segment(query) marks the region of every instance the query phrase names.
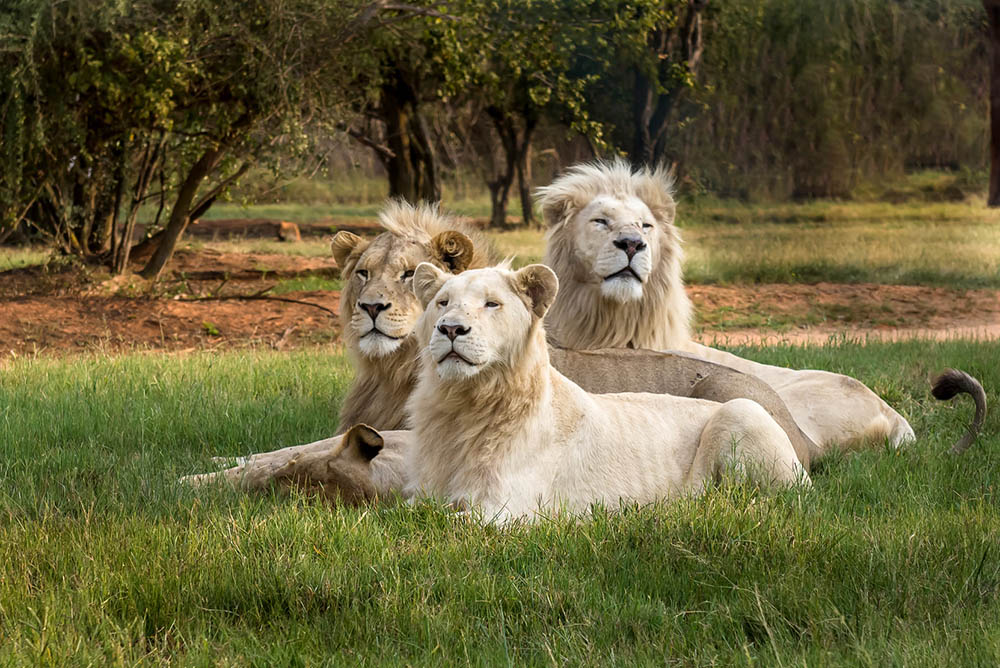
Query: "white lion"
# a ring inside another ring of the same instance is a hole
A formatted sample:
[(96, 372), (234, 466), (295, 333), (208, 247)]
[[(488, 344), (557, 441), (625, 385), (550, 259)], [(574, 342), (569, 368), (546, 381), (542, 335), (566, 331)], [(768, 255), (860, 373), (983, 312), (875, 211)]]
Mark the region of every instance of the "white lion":
[(545, 265), (531, 265), (515, 272), (503, 267), (472, 270), (456, 276), (423, 262), (414, 273), (413, 289), (425, 308), (416, 328), (423, 359), (417, 385), (407, 405), (414, 434), (406, 467), (413, 476), (411, 491), (479, 509), (486, 520), (499, 522), (556, 511), (585, 512), (593, 503), (617, 504), (621, 499), (643, 503), (701, 491), (707, 482), (726, 471), (767, 484), (810, 482), (785, 433), (759, 404), (744, 398), (725, 403), (655, 394), (589, 394), (551, 367), (542, 319), (557, 293), (557, 276)]
[(548, 227), (546, 261), (559, 277), (561, 288), (547, 319), (551, 339), (558, 345), (576, 349), (619, 347), (680, 350), (761, 378), (779, 393), (801, 429), (819, 446), (813, 457), (821, 456), (835, 446), (854, 448), (871, 441), (888, 440), (894, 447), (915, 438), (909, 422), (860, 382), (844, 375), (818, 370), (793, 370), (754, 362), (693, 342), (690, 336), (691, 305), (684, 291), (681, 270), (682, 254), (679, 235), (674, 223), (675, 210), (671, 178), (664, 169), (632, 169), (624, 160), (578, 165), (537, 193)]

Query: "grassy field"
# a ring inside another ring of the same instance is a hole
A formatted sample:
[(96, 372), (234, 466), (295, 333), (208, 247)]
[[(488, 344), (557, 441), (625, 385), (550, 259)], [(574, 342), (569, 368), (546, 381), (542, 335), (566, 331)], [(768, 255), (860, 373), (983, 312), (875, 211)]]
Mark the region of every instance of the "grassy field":
[[(690, 283), (763, 283), (868, 282), (894, 284), (1000, 288), (1000, 210), (987, 210), (979, 197), (958, 203), (916, 203), (896, 205), (877, 202), (845, 202), (821, 201), (797, 204), (752, 204), (703, 198), (680, 202), (678, 220), (686, 246), (685, 278)], [(213, 206), (209, 218), (264, 217), (305, 222), (329, 218), (374, 217), (381, 205), (283, 204), (243, 207), (233, 203)], [(315, 257), (329, 254), (328, 240), (312, 238), (295, 244), (266, 240), (243, 240), (220, 242), (186, 241), (194, 248), (208, 247), (225, 252), (279, 253)], [(542, 260), (545, 236), (539, 228), (490, 233), (501, 254), (516, 256), (518, 266)], [(44, 262), (47, 254), (37, 248), (0, 250), (0, 270)], [(463, 215), (482, 217), (489, 213), (485, 201), (472, 199), (448, 203), (448, 208)]]
[[(966, 203), (901, 205), (820, 202), (803, 204), (755, 205), (727, 202), (680, 203), (678, 219), (685, 245), (685, 279), (692, 283), (812, 283), (823, 281), (846, 283), (863, 282), (960, 287), (1000, 287), (1000, 211), (986, 209), (980, 201)], [(492, 237), (501, 253), (517, 255), (519, 264), (542, 261), (545, 241), (540, 229), (493, 233)]]
[(764, 495), (743, 487), (722, 487), (700, 499), (607, 514), (582, 522), (555, 522), (500, 531), (469, 524), (429, 505), (334, 511), (308, 499), (241, 495), (221, 489), (194, 493), (175, 484), (178, 475), (209, 469), (211, 455), (237, 455), (328, 436), (336, 430), (335, 411), (350, 379), (349, 364), (335, 351), (21, 359), (7, 361), (0, 373), (0, 664), (373, 665), (385, 663), (507, 665), (536, 664), (606, 665), (612, 661), (679, 664), (995, 665), (1000, 659), (1000, 419), (989, 417), (983, 438), (962, 458), (943, 454), (971, 414), (970, 406), (935, 403), (927, 394), (927, 375), (949, 364), (978, 374), (998, 404), (1000, 343), (911, 343), (742, 350), (759, 361), (842, 370), (866, 382), (910, 418), (920, 440), (900, 453), (877, 447), (849, 457), (835, 456), (816, 467), (812, 491)]

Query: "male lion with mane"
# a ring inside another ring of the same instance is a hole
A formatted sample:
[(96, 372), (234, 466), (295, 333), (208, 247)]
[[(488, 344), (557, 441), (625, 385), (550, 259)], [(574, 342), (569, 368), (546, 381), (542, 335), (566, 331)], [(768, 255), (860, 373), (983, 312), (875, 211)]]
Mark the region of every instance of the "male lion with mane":
[(407, 466), (413, 477), (411, 491), (477, 509), (487, 521), (502, 523), (514, 518), (532, 519), (552, 511), (586, 512), (592, 503), (615, 505), (621, 500), (645, 503), (702, 491), (708, 482), (727, 472), (765, 484), (809, 484), (809, 478), (785, 432), (758, 403), (742, 398), (722, 403), (662, 394), (589, 394), (550, 365), (542, 317), (557, 295), (558, 281), (550, 268), (534, 264), (515, 272), (501, 266), (468, 271), (456, 276), (422, 263), (414, 275), (413, 288), (426, 309), (417, 326), (423, 361), (418, 383), (408, 405), (414, 435)]
[[(608, 347), (683, 351), (754, 376), (764, 381), (778, 393), (802, 430), (817, 446), (810, 456), (820, 456), (834, 447), (854, 448), (871, 441), (888, 440), (894, 447), (914, 439), (914, 432), (906, 420), (862, 383), (844, 375), (818, 370), (794, 370), (758, 363), (693, 342), (690, 333), (691, 305), (683, 287), (681, 241), (674, 221), (676, 205), (672, 195), (672, 180), (666, 169), (633, 168), (623, 160), (577, 165), (536, 193), (548, 228), (545, 263), (553, 268), (562, 285), (547, 318), (550, 337), (556, 345), (577, 349)], [(985, 396), (977, 381), (963, 372), (950, 370), (946, 380), (935, 381), (936, 397), (945, 382), (953, 397), (956, 391), (972, 394), (978, 408), (975, 423), (981, 424), (981, 414), (985, 412)]]

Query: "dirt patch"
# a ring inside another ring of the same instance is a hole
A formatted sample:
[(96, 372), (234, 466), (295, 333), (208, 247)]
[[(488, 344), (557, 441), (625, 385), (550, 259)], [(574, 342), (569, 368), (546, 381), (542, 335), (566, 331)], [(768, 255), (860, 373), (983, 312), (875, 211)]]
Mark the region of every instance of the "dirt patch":
[[(266, 291), (283, 278), (338, 275), (332, 259), (275, 254), (223, 253), (210, 249), (178, 251), (168, 275), (153, 287), (135, 276), (111, 278), (105, 273), (70, 263), (15, 270), (0, 274), (0, 356), (89, 351), (208, 349), (259, 346), (284, 349), (339, 341), (338, 321), (331, 313), (339, 310), (339, 292), (318, 290), (275, 295)], [(822, 283), (817, 285), (691, 286), (687, 287), (698, 314), (698, 340), (709, 343), (821, 343), (840, 336), (855, 340), (909, 338), (1000, 338), (1000, 291), (861, 284), (849, 285)]]
[(832, 338), (897, 340), (908, 338), (1000, 338), (1000, 291), (987, 289), (963, 290), (918, 286), (819, 283), (815, 285), (687, 286), (698, 316), (698, 340), (708, 343), (824, 343)]

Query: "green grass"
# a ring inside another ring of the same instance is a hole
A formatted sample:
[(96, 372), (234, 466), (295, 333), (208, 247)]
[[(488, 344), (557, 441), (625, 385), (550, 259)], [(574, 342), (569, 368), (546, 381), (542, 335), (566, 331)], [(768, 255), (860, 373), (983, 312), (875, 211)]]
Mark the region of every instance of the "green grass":
[(51, 251), (40, 247), (10, 247), (0, 246), (0, 272), (23, 267), (44, 264), (51, 256)]
[(306, 276), (280, 280), (270, 292), (270, 294), (278, 295), (291, 292), (312, 291), (332, 291), (341, 290), (344, 282), (340, 279), (334, 279), (321, 276), (310, 275)]
[(765, 282), (808, 283), (821, 281), (935, 285), (955, 287), (1000, 287), (1000, 211), (987, 209), (980, 197), (961, 203), (905, 203), (816, 201), (798, 204), (748, 204), (707, 199), (679, 203), (679, 219), (686, 244), (685, 276), (693, 283), (760, 283)]
[(468, 524), (426, 504), (359, 510), (331, 509), (306, 499), (242, 495), (222, 489), (194, 493), (175, 484), (177, 475), (210, 469), (209, 456), (243, 454), (328, 436), (338, 427), (333, 416), (350, 379), (343, 356), (316, 350), (284, 354), (255, 352), (11, 360), (0, 372), (0, 664), (316, 665), (321, 664), (587, 664), (627, 663), (809, 665), (995, 665), (1000, 658), (1000, 439), (996, 414), (987, 419), (986, 434), (963, 458), (943, 454), (971, 414), (968, 404), (937, 404), (927, 396), (927, 375), (949, 364), (978, 374), (997, 405), (999, 343), (910, 343), (743, 350), (760, 361), (843, 370), (867, 382), (910, 418), (920, 441), (900, 452), (877, 448), (821, 462), (811, 492), (762, 495), (742, 486), (717, 489), (698, 500), (502, 531)]
[[(821, 202), (802, 204), (756, 205), (728, 202), (680, 202), (678, 219), (685, 245), (685, 279), (692, 283), (813, 283), (823, 281), (845, 283), (870, 282), (888, 284), (927, 285), (963, 288), (1000, 288), (1000, 211), (987, 209), (978, 201), (970, 203), (905, 205)], [(522, 230), (490, 234), (501, 254), (516, 254), (518, 266), (543, 260), (545, 238), (541, 230)]]

